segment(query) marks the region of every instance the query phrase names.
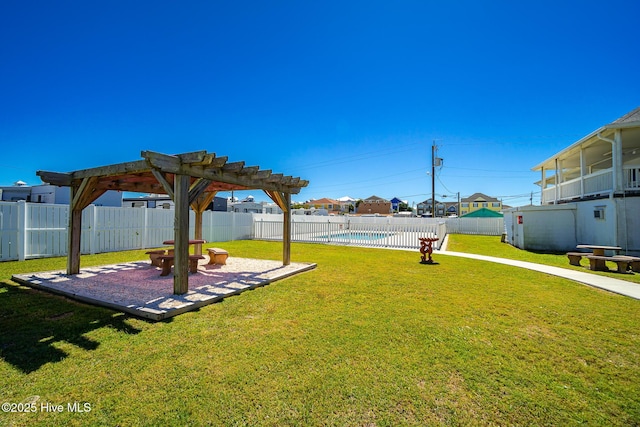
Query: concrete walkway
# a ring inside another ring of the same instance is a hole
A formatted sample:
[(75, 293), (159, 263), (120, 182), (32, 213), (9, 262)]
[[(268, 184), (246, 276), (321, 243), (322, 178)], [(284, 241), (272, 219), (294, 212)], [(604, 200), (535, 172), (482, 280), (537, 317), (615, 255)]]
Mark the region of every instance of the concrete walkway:
[(640, 300), (640, 284), (627, 281), (574, 270), (534, 263), (507, 259), (495, 257), (442, 250), (434, 253), (438, 254), (462, 257), (487, 261), (520, 267), (545, 273), (576, 281), (591, 286)]

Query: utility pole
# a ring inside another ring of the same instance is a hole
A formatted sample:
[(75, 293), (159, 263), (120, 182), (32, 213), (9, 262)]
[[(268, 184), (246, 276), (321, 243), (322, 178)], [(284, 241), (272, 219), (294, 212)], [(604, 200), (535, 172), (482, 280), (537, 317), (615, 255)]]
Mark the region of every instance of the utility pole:
[(432, 157), (431, 155), (432, 163), (431, 177), (432, 189), (432, 218), (435, 218), (435, 151), (436, 147), (435, 144), (435, 140), (433, 140), (432, 147)]

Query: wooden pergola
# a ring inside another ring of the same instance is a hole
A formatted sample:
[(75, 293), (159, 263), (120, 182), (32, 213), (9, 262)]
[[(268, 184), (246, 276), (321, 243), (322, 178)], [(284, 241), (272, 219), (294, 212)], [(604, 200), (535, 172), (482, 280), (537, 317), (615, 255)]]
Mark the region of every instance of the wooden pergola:
[(257, 166), (246, 167), (244, 162), (227, 163), (227, 157), (217, 157), (215, 153), (202, 151), (171, 155), (148, 151), (141, 151), (142, 160), (64, 173), (41, 171), (36, 173), (43, 181), (53, 185), (71, 187), (70, 204), (67, 274), (78, 274), (80, 269), (80, 247), (82, 211), (104, 193), (111, 190), (169, 195), (175, 204), (174, 237), (175, 256), (174, 263), (174, 294), (183, 294), (188, 292), (189, 222), (189, 207), (195, 211), (195, 239), (202, 239), (202, 214), (219, 191), (260, 189), (264, 191), (284, 212), (283, 241), (283, 265), (290, 265), (291, 223), (291, 194), (298, 194), (300, 189), (308, 185), (308, 181), (261, 169)]

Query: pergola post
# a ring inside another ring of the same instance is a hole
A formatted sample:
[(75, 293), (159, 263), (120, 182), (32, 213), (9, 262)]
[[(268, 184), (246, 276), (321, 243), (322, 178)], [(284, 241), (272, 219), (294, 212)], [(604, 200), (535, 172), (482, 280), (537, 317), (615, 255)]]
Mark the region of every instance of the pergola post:
[[(69, 210), (68, 245), (67, 270), (67, 274), (71, 275), (74, 274), (78, 274), (80, 269), (80, 254), (81, 238), (82, 216), (82, 209), (77, 207), (70, 203)], [(71, 186), (71, 201), (73, 201), (74, 193), (76, 193), (77, 189)]]
[(81, 236), (82, 226), (82, 213), (83, 209), (107, 191), (105, 190), (96, 188), (97, 177), (84, 177), (78, 186), (70, 185), (69, 225), (68, 232), (68, 246), (67, 269), (67, 274), (78, 274), (80, 270)]
[(283, 265), (290, 265), (291, 259), (291, 220), (292, 216), (291, 209), (291, 197), (290, 193), (284, 193), (284, 197), (285, 207), (283, 207), (283, 213), (284, 217), (283, 224)]
[[(191, 207), (195, 213), (195, 234), (194, 238), (197, 240), (203, 240), (203, 213), (214, 198), (217, 192), (213, 191), (214, 192), (207, 192), (200, 195), (197, 198), (191, 205)], [(202, 245), (197, 243), (194, 247), (194, 255), (202, 255)]]
[(188, 292), (188, 274), (189, 240), (189, 204), (188, 200), (189, 196), (189, 188), (190, 180), (189, 175), (175, 175), (174, 184), (175, 207), (174, 230), (174, 294), (184, 294)]
[(283, 265), (290, 265), (291, 241), (291, 194), (287, 192), (265, 190), (265, 193), (283, 210)]

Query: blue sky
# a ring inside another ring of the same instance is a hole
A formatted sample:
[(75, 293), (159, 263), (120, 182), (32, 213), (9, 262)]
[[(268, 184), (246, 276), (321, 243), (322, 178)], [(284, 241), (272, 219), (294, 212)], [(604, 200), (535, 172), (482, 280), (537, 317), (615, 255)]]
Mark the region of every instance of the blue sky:
[[(627, 1), (371, 1), (113, 1), (108, 2), (4, 0), (0, 17), (0, 186), (19, 180), (38, 185), (36, 170), (69, 171), (139, 159), (142, 149), (170, 154), (202, 150), (311, 181), (294, 201), (326, 197), (400, 197), (414, 204), (431, 197), (431, 145), (435, 139), (443, 166), (436, 171), (436, 199), (459, 192), (464, 197), (478, 191), (501, 199), (513, 207), (539, 201), (538, 177), (530, 168), (599, 127), (640, 106), (640, 54), (637, 44), (637, 18), (640, 14), (640, 1)], [(260, 192), (249, 192), (260, 200), (268, 199)]]

